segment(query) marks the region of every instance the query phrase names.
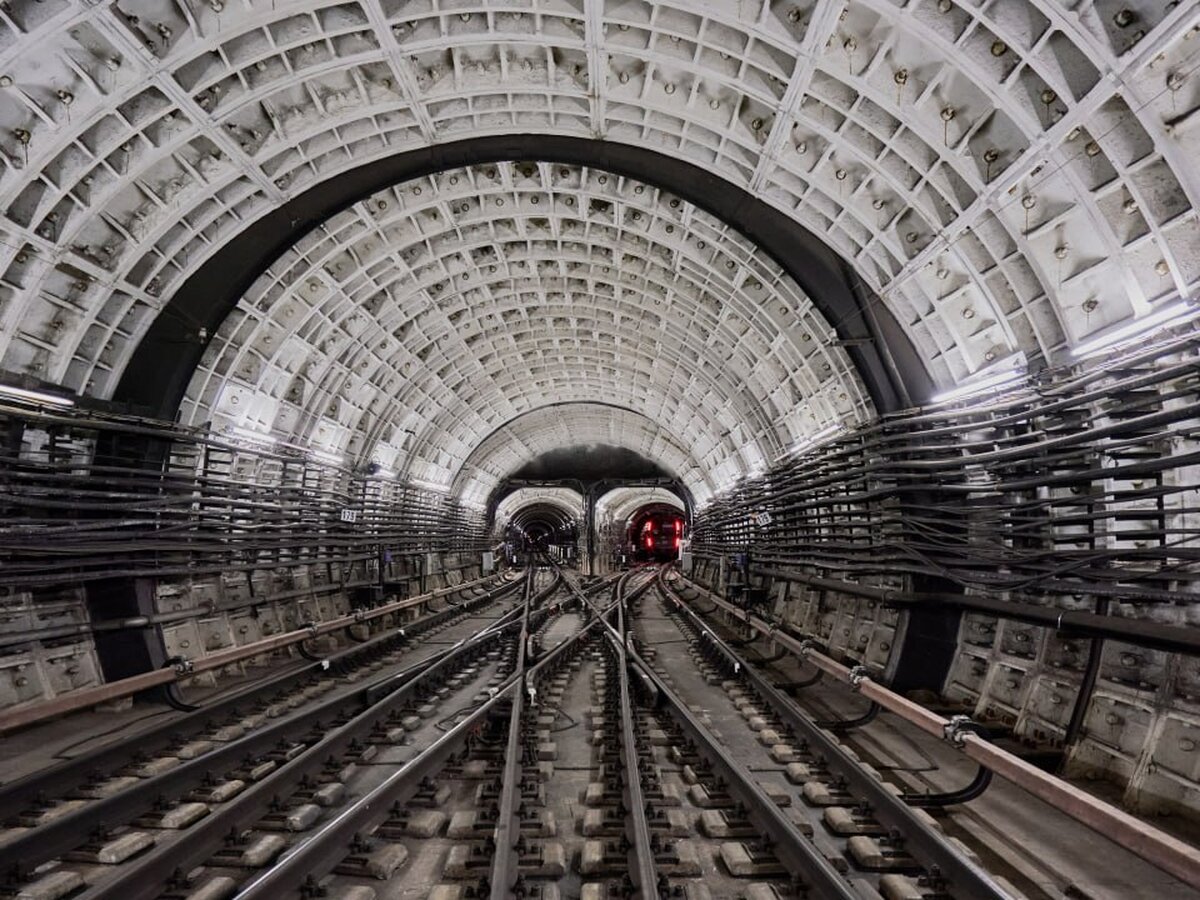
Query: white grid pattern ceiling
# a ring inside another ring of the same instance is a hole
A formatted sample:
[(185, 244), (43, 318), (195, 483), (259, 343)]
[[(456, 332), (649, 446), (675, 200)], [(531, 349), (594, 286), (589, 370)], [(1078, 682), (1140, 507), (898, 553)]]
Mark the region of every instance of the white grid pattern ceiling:
[[(48, 0), (0, 5), (0, 367), (106, 398), (153, 316), (184, 278), (253, 220), (308, 187), (378, 157), (468, 136), (524, 132), (593, 137), (650, 147), (705, 167), (785, 211), (839, 250), (906, 328), (942, 386), (1014, 353), (1055, 360), (1087, 336), (1194, 290), (1200, 277), (1198, 78), (1200, 3), (1157, 0), (961, 0), (649, 3), (638, 0), (365, 0), (332, 4), (278, 0), (127, 0), (98, 4)], [(843, 355), (796, 286), (721, 225), (651, 188), (587, 169), (516, 164), (449, 172), (359, 203), (294, 248), (246, 295), (192, 384), (186, 418), (198, 422), (246, 390), (236, 419), (365, 458), (381, 454), (412, 476), (449, 486), (476, 443), (502, 422), (551, 399), (628, 404), (683, 441), (697, 498), (834, 418), (856, 419), (869, 412)], [(494, 473), (460, 483), (464, 496), (483, 493)]]

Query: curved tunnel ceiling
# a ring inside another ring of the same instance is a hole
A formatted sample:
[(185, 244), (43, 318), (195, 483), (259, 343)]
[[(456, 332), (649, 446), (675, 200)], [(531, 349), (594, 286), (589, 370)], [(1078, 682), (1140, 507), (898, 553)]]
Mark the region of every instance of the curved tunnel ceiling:
[[(0, 199), (0, 367), (109, 398), (159, 311), (200, 331), (170, 300), (207, 261), (288, 201), (372, 162), (470, 137), (531, 134), (653, 149), (701, 167), (827, 241), (854, 267), (862, 299), (877, 293), (942, 386), (1014, 354), (1057, 360), (1081, 339), (1195, 289), (1200, 275), (1196, 54), (1197, 3), (1084, 4), (1076, 12), (1050, 0), (974, 3), (945, 0), (677, 4), (594, 0), (453, 4), (391, 0), (238, 4), (131, 0), (90, 6), (50, 0), (8, 8), (0, 18)], [(654, 174), (605, 173), (602, 166), (514, 162), (467, 164), (375, 192), (304, 236), (253, 283), (221, 326), (189, 388), (184, 420), (202, 423), (245, 390), (235, 420), (364, 459), (387, 451), (408, 476), (449, 487), (469, 458), (476, 467), (455, 487), (477, 499), (504, 465), (471, 458), (480, 439), (550, 401), (605, 401), (652, 419), (688, 448), (675, 463), (698, 499), (834, 418), (854, 420), (873, 412), (847, 349), (780, 263), (714, 216), (655, 186)], [(657, 438), (631, 424), (624, 440), (639, 446)]]
[(607, 492), (596, 503), (596, 518), (598, 522), (624, 526), (638, 510), (653, 505), (671, 507), (686, 515), (686, 510), (680, 498), (670, 491), (660, 488), (620, 487)]
[(576, 523), (582, 522), (584, 517), (584, 498), (577, 492), (568, 488), (554, 487), (542, 487), (538, 488), (521, 488), (509, 494), (498, 503), (495, 513), (494, 531), (501, 536), (510, 523), (519, 523), (522, 512), (527, 509), (553, 507), (564, 520)]
[[(465, 500), (481, 502), (519, 463), (507, 462), (514, 445), (534, 451), (611, 439), (618, 446), (670, 455), (675, 473), (701, 498), (831, 423), (864, 419), (871, 407), (845, 352), (832, 341), (833, 330), (791, 278), (753, 245), (711, 216), (642, 182), (583, 167), (526, 161), (456, 169), (387, 189), (335, 216), (267, 269), (222, 324), (188, 390), (182, 421), (262, 430), (355, 458), (373, 457), (399, 475), (451, 488)], [(510, 446), (494, 446), (498, 430)]]

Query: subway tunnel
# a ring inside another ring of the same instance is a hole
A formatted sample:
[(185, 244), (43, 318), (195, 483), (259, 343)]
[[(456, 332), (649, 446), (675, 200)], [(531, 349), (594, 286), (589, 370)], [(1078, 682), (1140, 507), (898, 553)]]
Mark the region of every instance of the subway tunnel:
[(0, 897), (206, 900), (280, 898), (891, 900), (1191, 898), (1200, 890), (1200, 312), (1200, 1), (1143, 0), (7, 0), (0, 16)]

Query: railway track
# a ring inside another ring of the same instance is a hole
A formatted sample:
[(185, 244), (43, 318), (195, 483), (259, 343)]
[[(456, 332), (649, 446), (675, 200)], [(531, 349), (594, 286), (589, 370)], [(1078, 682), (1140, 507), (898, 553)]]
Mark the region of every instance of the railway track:
[[(988, 872), (970, 850), (943, 833), (939, 824), (922, 808), (954, 797), (902, 796), (837, 740), (838, 723), (817, 724), (682, 603), (661, 576), (644, 602), (648, 608), (637, 618), (635, 641), (684, 702), (725, 724), (720, 737), (725, 751), (754, 773), (755, 780), (803, 835), (811, 848), (840, 872), (853, 891), (849, 896), (882, 896), (888, 900), (923, 900), (927, 898), (999, 898), (1017, 896), (1016, 888)], [(683, 640), (695, 665), (690, 671), (668, 664), (656, 648)], [(709, 812), (700, 816), (700, 827), (711, 837), (722, 837), (726, 823)], [(758, 850), (751, 842), (745, 849), (751, 859)]]
[[(828, 900), (994, 900), (1021, 896), (924, 812), (929, 796), (903, 796), (842, 744), (833, 728), (816, 723), (680, 600), (660, 573), (644, 568), (583, 588), (575, 577), (547, 566), (531, 569), (516, 591), (484, 619), (462, 619), (439, 636), (452, 642), (380, 684), (365, 678), (349, 704), (308, 704), (315, 712), (253, 733), (258, 751), (212, 765), (199, 783), (159, 781), (161, 802), (86, 833), (78, 815), (70, 849), (64, 834), (34, 854), (35, 877), (8, 884), (8, 894), (27, 900), (225, 900), (332, 897), (359, 900), (412, 896), (443, 900), (667, 897)], [(160, 818), (194, 809), (196, 818), (179, 828), (167, 829)], [(129, 851), (123, 859), (99, 860), (105, 847)], [(148, 832), (155, 840), (141, 847), (131, 835)]]
[(186, 837), (196, 825), (249, 788), (268, 783), (280, 767), (321, 739), (318, 723), (344, 720), (390, 697), (452, 655), (454, 647), (477, 634), (498, 634), (513, 621), (523, 584), (528, 588), (532, 575), (485, 592), (464, 594), (460, 601), (291, 674), (278, 678), (78, 759), (42, 771), (0, 789), (0, 808), (6, 811), (7, 826), (0, 834), (0, 892), (35, 897), (63, 896), (105, 882), (124, 862)]

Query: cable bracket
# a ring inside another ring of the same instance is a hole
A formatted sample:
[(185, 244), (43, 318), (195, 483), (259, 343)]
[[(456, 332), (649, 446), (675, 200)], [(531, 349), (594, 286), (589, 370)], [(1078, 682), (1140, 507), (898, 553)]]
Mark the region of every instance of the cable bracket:
[(980, 732), (981, 726), (975, 722), (968, 715), (960, 714), (951, 717), (943, 728), (943, 739), (958, 748), (964, 747), (966, 734)]
[(852, 690), (857, 691), (861, 690), (862, 683), (870, 678), (870, 673), (867, 667), (863, 665), (857, 665), (849, 670), (849, 682)]

